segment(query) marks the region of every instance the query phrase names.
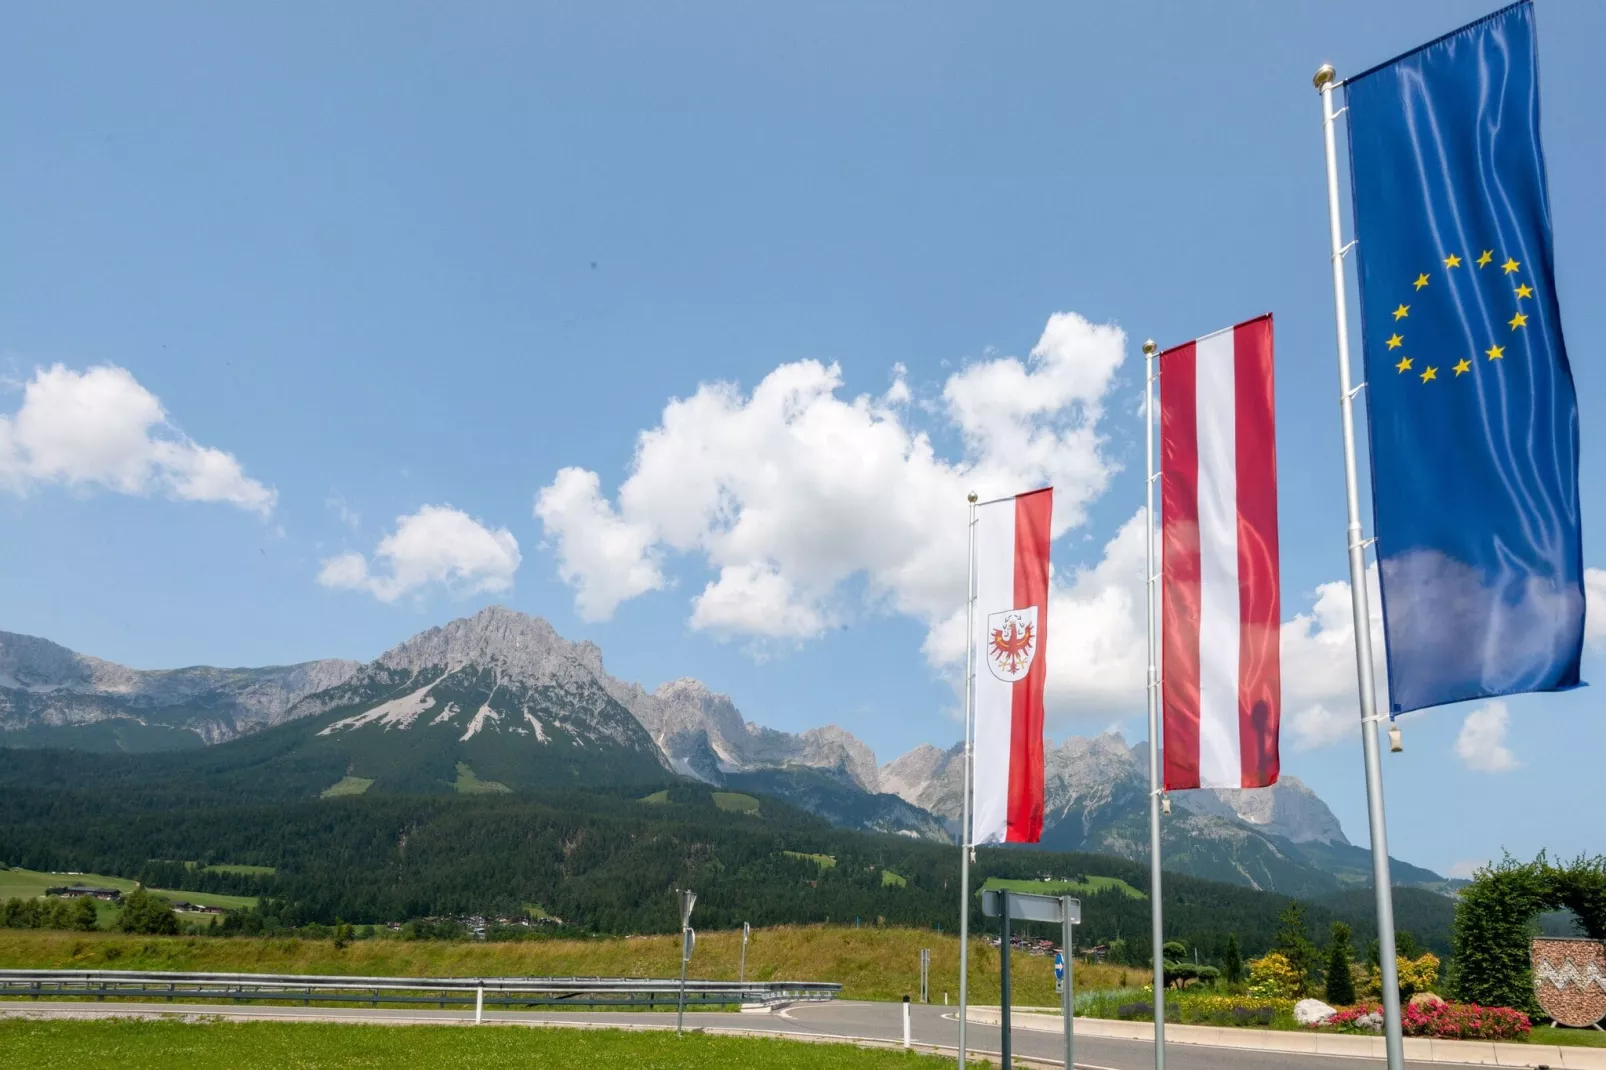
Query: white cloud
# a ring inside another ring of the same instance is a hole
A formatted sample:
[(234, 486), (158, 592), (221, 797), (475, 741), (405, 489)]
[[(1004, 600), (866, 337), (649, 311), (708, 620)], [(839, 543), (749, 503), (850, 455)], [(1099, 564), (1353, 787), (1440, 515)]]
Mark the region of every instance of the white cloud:
[(1467, 768), (1481, 772), (1502, 772), (1514, 768), (1519, 764), (1506, 743), (1509, 720), (1509, 712), (1504, 702), (1494, 701), (1467, 714), (1455, 744), (1455, 752)]
[(1446, 876), (1451, 878), (1472, 879), (1477, 870), (1487, 865), (1488, 861), (1461, 860), (1450, 865), (1446, 871)]
[(1588, 645), (1598, 649), (1606, 645), (1606, 570), (1594, 568), (1586, 568), (1584, 574), (1586, 598), (1585, 640)]
[(158, 398), (145, 389), (127, 370), (107, 364), (81, 373), (59, 364), (37, 370), (24, 387), (22, 404), (13, 416), (0, 415), (0, 487), (22, 495), (38, 485), (95, 486), (138, 497), (160, 492), (174, 499), (232, 504), (265, 515), (273, 509), (276, 493), (245, 474), (233, 454), (194, 443), (171, 423)]
[[(535, 512), (557, 552), (559, 575), (575, 588), (577, 609), (589, 619), (605, 618), (627, 599), (668, 585), (661, 566), (669, 554), (694, 555), (718, 575), (693, 601), (690, 623), (721, 635), (804, 639), (820, 634), (846, 612), (844, 585), (861, 576), (870, 605), (915, 617), (939, 632), (965, 591), (965, 494), (972, 489), (987, 497), (1054, 483), (1056, 536), (1085, 521), (1085, 507), (1103, 491), (1113, 468), (1097, 425), (1126, 341), (1121, 330), (1064, 312), (1051, 318), (1027, 361), (1010, 357), (973, 362), (946, 380), (940, 402), (918, 407), (900, 367), (883, 396), (844, 397), (840, 368), (809, 360), (779, 366), (746, 394), (730, 383), (703, 383), (692, 396), (667, 403), (658, 426), (641, 433), (629, 476), (609, 502), (595, 472), (564, 468), (538, 496)], [(915, 418), (927, 411), (962, 443), (959, 457), (943, 458)]]
[(552, 483), (540, 491), (533, 512), (559, 547), (559, 577), (576, 588), (576, 607), (584, 620), (607, 620), (620, 603), (641, 594), (664, 587), (667, 582), (659, 568), (650, 526), (623, 521), (600, 493), (600, 480), (596, 473), (573, 467), (560, 470)]
[(829, 623), (829, 616), (799, 597), (789, 580), (778, 570), (760, 565), (730, 565), (721, 569), (719, 576), (693, 600), (692, 627), (728, 634), (742, 634), (770, 638), (802, 639), (819, 634)]
[(439, 585), (459, 595), (508, 590), (522, 559), (514, 536), (505, 528), (493, 530), (451, 506), (425, 506), (415, 513), (397, 518), (395, 530), (383, 539), (374, 552), (372, 564), (361, 553), (349, 552), (324, 560), (317, 582), (331, 588), (365, 590), (387, 604), (430, 585)]

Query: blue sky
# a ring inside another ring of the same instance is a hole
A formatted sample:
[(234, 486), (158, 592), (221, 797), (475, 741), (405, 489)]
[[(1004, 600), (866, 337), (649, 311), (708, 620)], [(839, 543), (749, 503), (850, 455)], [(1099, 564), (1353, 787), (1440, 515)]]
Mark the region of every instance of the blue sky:
[[(1351, 73), (1487, 12), (1489, 0), (1409, 4), (1015, 5), (380, 5), (234, 10), (183, 5), (13, 5), (0, 81), (0, 202), (8, 206), (0, 281), (0, 409), (15, 442), (0, 460), (0, 625), (143, 668), (372, 656), (411, 633), (494, 601), (549, 618), (565, 635), (599, 642), (612, 672), (649, 684), (688, 674), (731, 694), (750, 719), (789, 730), (840, 722), (889, 759), (919, 742), (957, 739), (945, 624), (963, 515), (926, 507), (965, 488), (1050, 475), (1061, 485), (1055, 577), (1082, 640), (1052, 653), (1055, 734), (1119, 727), (1141, 739), (1141, 648), (1133, 677), (1129, 523), (1142, 498), (1141, 339), (1174, 343), (1271, 309), (1277, 320), (1284, 617), (1312, 616), (1285, 654), (1285, 769), (1312, 783), (1360, 841), (1366, 825), (1342, 590), (1343, 512), (1318, 102), (1308, 79), (1324, 59)], [(1440, 870), (1509, 850), (1597, 851), (1605, 735), (1593, 688), (1575, 693), (1439, 709), (1406, 721), (1406, 753), (1387, 759), (1392, 848)], [(1606, 215), (1596, 206), (1605, 88), (1588, 78), (1606, 23), (1599, 4), (1546, 0), (1539, 12), (1545, 123), (1563, 316), (1584, 416), (1586, 561), (1606, 566), (1598, 525), (1602, 444), (1588, 418), (1600, 391)]]

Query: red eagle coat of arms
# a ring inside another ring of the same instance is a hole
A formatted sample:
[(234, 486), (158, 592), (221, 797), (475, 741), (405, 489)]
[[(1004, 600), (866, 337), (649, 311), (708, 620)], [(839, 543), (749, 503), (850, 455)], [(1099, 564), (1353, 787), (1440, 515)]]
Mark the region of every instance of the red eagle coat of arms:
[(1038, 607), (1031, 606), (990, 614), (988, 620), (985, 655), (989, 669), (998, 680), (1013, 683), (1025, 677), (1029, 672), (1039, 648)]

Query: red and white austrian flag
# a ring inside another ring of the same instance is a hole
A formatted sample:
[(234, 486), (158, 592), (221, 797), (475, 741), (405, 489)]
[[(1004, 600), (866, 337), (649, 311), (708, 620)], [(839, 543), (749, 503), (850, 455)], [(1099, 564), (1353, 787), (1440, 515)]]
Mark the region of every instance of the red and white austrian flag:
[(1160, 356), (1162, 521), (1162, 684), (1166, 789), (1253, 788), (1272, 785), (1279, 777), (1280, 665), (1280, 606), (1272, 320), (1268, 315), (1166, 351)]
[(975, 532), (975, 656), (980, 663), (972, 668), (975, 720), (972, 843), (1037, 842), (1041, 838), (1044, 802), (1043, 700), (1046, 671), (1047, 610), (1052, 488), (978, 505)]

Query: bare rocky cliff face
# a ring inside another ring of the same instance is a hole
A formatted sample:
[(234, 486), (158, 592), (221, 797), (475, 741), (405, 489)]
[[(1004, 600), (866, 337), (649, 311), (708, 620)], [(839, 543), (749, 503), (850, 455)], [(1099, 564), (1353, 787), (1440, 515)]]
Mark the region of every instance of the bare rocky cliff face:
[(744, 719), (729, 697), (712, 691), (698, 680), (683, 678), (663, 684), (651, 693), (635, 684), (612, 681), (611, 692), (651, 734), (674, 770), (716, 784), (727, 774), (793, 766), (838, 772), (866, 793), (876, 794), (881, 790), (874, 752), (849, 732), (835, 725), (810, 730), (798, 735), (767, 728)]
[(138, 670), (77, 653), (45, 639), (0, 631), (0, 733), (34, 729), (63, 729), (116, 722), (193, 734), (205, 742), (219, 742), (285, 721), (294, 705), (307, 696), (341, 684), (360, 668), (357, 662), (332, 659), (263, 668), (218, 668), (201, 666), (169, 670)]

